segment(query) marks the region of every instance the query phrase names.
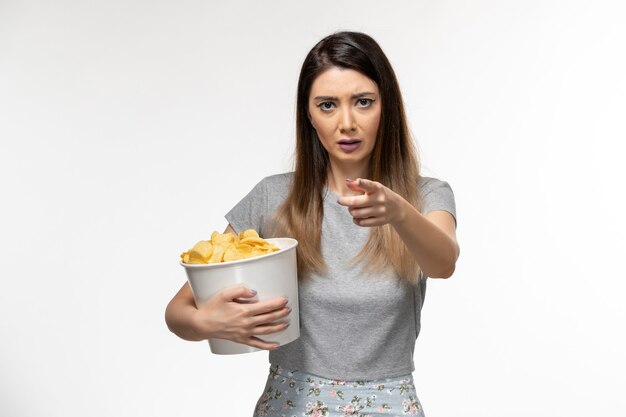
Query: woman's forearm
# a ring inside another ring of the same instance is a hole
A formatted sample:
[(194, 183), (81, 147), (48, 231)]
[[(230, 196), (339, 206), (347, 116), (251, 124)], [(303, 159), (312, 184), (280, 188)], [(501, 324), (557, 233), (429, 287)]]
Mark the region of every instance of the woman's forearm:
[[(453, 216), (446, 212), (432, 212), (425, 215), (420, 213), (403, 198), (400, 206), (402, 215), (395, 221), (391, 223), (394, 228), (415, 258), (424, 273), (428, 276), (434, 278), (448, 278), (453, 274), (459, 253), (459, 247), (453, 235), (454, 221)], [(445, 230), (452, 230), (451, 234)]]
[(193, 341), (204, 340), (196, 333), (193, 321), (193, 317), (197, 310), (187, 283), (177, 294), (173, 298), (168, 305), (165, 312), (165, 319), (169, 330), (184, 340)]

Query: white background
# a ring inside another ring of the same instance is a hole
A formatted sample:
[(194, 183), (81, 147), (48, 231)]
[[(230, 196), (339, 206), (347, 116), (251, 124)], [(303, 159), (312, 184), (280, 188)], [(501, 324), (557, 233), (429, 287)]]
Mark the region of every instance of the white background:
[(164, 307), (186, 278), (177, 256), (194, 243), (227, 226), (222, 216), (264, 176), (291, 170), (294, 137), (295, 91), (300, 66), (308, 50), (322, 37), (337, 30), (362, 30), (378, 40), (397, 72), (413, 134), (420, 147), (424, 174), (448, 180), (456, 193), (461, 254), (453, 279), (430, 281), (415, 355), (417, 391), (428, 416), (622, 416), (626, 407), (624, 272), (624, 164), (620, 146), (626, 137), (625, 5), (618, 1), (433, 1), (249, 2), (92, 0), (28, 1), (0, 0), (0, 179), (1, 183), (0, 408), (1, 416), (249, 416), (261, 392), (268, 368), (266, 353), (222, 357), (210, 354), (207, 342), (187, 343), (168, 332), (163, 319)]

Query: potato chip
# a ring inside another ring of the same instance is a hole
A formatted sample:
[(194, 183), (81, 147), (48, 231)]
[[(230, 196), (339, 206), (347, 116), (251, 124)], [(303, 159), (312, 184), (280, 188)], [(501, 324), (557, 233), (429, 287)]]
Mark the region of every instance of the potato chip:
[(212, 255), (208, 261), (207, 263), (219, 263), (223, 261), (223, 257), (225, 252), (224, 248), (225, 247), (217, 245), (219, 246), (214, 246)]
[(226, 247), (223, 258), (223, 261), (226, 262), (237, 260), (243, 258), (239, 252), (238, 248), (234, 244), (230, 244), (230, 245)]
[(259, 238), (259, 236), (257, 232), (253, 229), (248, 229), (248, 230), (240, 232), (238, 237), (240, 238), (238, 239), (243, 239), (248, 237), (252, 237)]
[(221, 245), (224, 243), (230, 243), (234, 241), (235, 237), (232, 233), (228, 233), (222, 234), (216, 231), (214, 231), (211, 236), (211, 243), (214, 245)]
[(258, 246), (263, 247), (268, 244), (265, 240), (259, 237), (245, 237), (239, 241), (239, 244), (248, 244), (254, 246)]
[(259, 256), (277, 251), (279, 248), (263, 239), (259, 235), (254, 229), (249, 229), (241, 232), (237, 235), (230, 233), (221, 234), (215, 230), (211, 235), (210, 241), (201, 241), (197, 243), (188, 251), (180, 255), (183, 262), (193, 264), (201, 264), (227, 262)]
[(213, 252), (213, 245), (208, 241), (199, 241), (188, 253), (189, 257), (189, 261), (186, 263), (207, 263), (211, 257)]

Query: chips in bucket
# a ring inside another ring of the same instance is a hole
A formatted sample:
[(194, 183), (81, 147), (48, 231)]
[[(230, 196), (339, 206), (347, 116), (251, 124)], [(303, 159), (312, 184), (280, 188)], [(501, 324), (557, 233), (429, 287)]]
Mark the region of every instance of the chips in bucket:
[(261, 238), (256, 231), (252, 229), (248, 229), (236, 235), (229, 233), (222, 234), (216, 231), (212, 232), (211, 239), (198, 242), (188, 251), (180, 255), (183, 263), (192, 264), (204, 264), (226, 262), (249, 258), (275, 252), (279, 250), (279, 248)]

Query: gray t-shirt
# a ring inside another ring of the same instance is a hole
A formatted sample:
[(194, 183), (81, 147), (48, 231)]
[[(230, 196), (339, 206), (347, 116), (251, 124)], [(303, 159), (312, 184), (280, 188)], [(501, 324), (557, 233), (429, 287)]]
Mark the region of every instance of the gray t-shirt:
[[(425, 292), (426, 279), (420, 280), (416, 286), (399, 279), (391, 269), (383, 274), (371, 274), (360, 265), (351, 266), (350, 261), (363, 247), (369, 236), (369, 229), (355, 225), (347, 208), (337, 203), (338, 195), (326, 189), (325, 193), (321, 248), (328, 272), (323, 276), (316, 275), (299, 282), (300, 338), (269, 353), (269, 362), (285, 367), (337, 380), (368, 380), (394, 377), (409, 374), (414, 370), (413, 356), (415, 344), (420, 328), (420, 314)], [(251, 228), (257, 230), (264, 238), (264, 226), (274, 212), (287, 197), (293, 173), (285, 173), (265, 178), (225, 216), (229, 223), (237, 232)], [(423, 200), (422, 213), (438, 210), (448, 211), (456, 218), (454, 197), (450, 186), (445, 182), (432, 178), (422, 177), (419, 184)]]

